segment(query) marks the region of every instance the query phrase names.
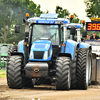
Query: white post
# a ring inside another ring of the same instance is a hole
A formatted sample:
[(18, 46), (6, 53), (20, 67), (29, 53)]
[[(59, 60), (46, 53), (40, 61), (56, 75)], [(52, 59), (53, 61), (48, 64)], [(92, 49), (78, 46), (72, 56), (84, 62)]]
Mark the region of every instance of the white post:
[(81, 42), (81, 37), (80, 30), (82, 29), (79, 28), (75, 30), (77, 30), (77, 42)]
[(64, 43), (67, 39), (67, 25), (66, 24), (62, 26), (65, 28), (63, 28), (64, 30)]

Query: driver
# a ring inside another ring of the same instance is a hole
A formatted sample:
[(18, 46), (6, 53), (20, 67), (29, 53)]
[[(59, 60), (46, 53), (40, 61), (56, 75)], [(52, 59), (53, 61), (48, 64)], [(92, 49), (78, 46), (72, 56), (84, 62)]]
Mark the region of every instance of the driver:
[(93, 31), (93, 34), (90, 38), (90, 40), (99, 40), (100, 39), (99, 36), (97, 36), (95, 31)]

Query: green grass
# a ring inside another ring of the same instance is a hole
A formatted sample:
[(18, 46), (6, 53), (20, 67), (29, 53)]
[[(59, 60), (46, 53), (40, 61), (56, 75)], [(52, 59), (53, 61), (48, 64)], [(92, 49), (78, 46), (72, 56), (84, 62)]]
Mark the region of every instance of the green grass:
[(1, 69), (0, 72), (3, 71), (7, 71), (5, 69)]
[(6, 77), (6, 70), (5, 69), (1, 69), (0, 72), (0, 77)]

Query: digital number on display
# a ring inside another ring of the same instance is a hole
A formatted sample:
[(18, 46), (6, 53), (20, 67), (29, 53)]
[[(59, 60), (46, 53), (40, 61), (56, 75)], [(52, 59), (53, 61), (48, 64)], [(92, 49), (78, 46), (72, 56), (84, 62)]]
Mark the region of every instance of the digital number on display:
[(87, 22), (86, 25), (86, 30), (89, 31), (100, 31), (100, 21), (99, 23), (93, 22)]

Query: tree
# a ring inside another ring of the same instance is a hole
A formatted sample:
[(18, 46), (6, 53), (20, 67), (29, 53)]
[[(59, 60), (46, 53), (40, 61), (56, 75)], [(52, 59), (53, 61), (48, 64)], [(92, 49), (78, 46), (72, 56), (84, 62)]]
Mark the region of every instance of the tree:
[(38, 17), (39, 17), (41, 13), (43, 13), (40, 9), (41, 6), (40, 5), (36, 5), (33, 1), (29, 1), (28, 8), (30, 10), (31, 16)]
[(80, 19), (79, 19), (77, 14), (75, 13), (73, 13), (74, 19), (73, 17), (72, 23), (79, 23)]
[[(23, 22), (22, 21), (24, 17), (25, 19), (25, 15), (27, 12), (32, 16), (38, 16), (43, 12), (40, 9), (40, 5), (37, 6), (33, 1), (25, 0), (0, 0), (0, 15), (1, 13), (0, 18), (0, 42), (3, 43), (10, 43), (14, 42), (12, 41), (17, 42), (23, 39), (24, 39), (24, 31), (21, 31), (21, 33), (22, 34), (17, 34), (17, 35), (15, 34), (14, 29), (15, 24), (20, 24), (20, 26)], [(24, 28), (20, 29), (22, 30)]]
[(57, 6), (56, 5), (56, 10), (55, 11), (58, 15), (58, 17), (63, 18), (68, 18), (70, 14), (68, 10), (66, 9), (61, 8), (63, 7)]
[[(63, 18), (71, 19), (70, 18), (69, 14), (70, 16), (70, 14), (68, 10), (66, 9), (61, 8), (63, 7), (57, 6), (56, 5), (56, 10), (55, 11), (58, 15), (58, 17)], [(80, 19), (78, 17), (76, 13), (73, 13), (74, 19), (73, 17), (72, 23), (79, 23)]]
[(99, 12), (100, 6), (100, 0), (84, 0), (84, 2), (86, 6), (87, 7), (85, 11), (86, 11), (87, 15), (87, 17), (91, 18), (92, 17), (100, 17), (100, 10)]

